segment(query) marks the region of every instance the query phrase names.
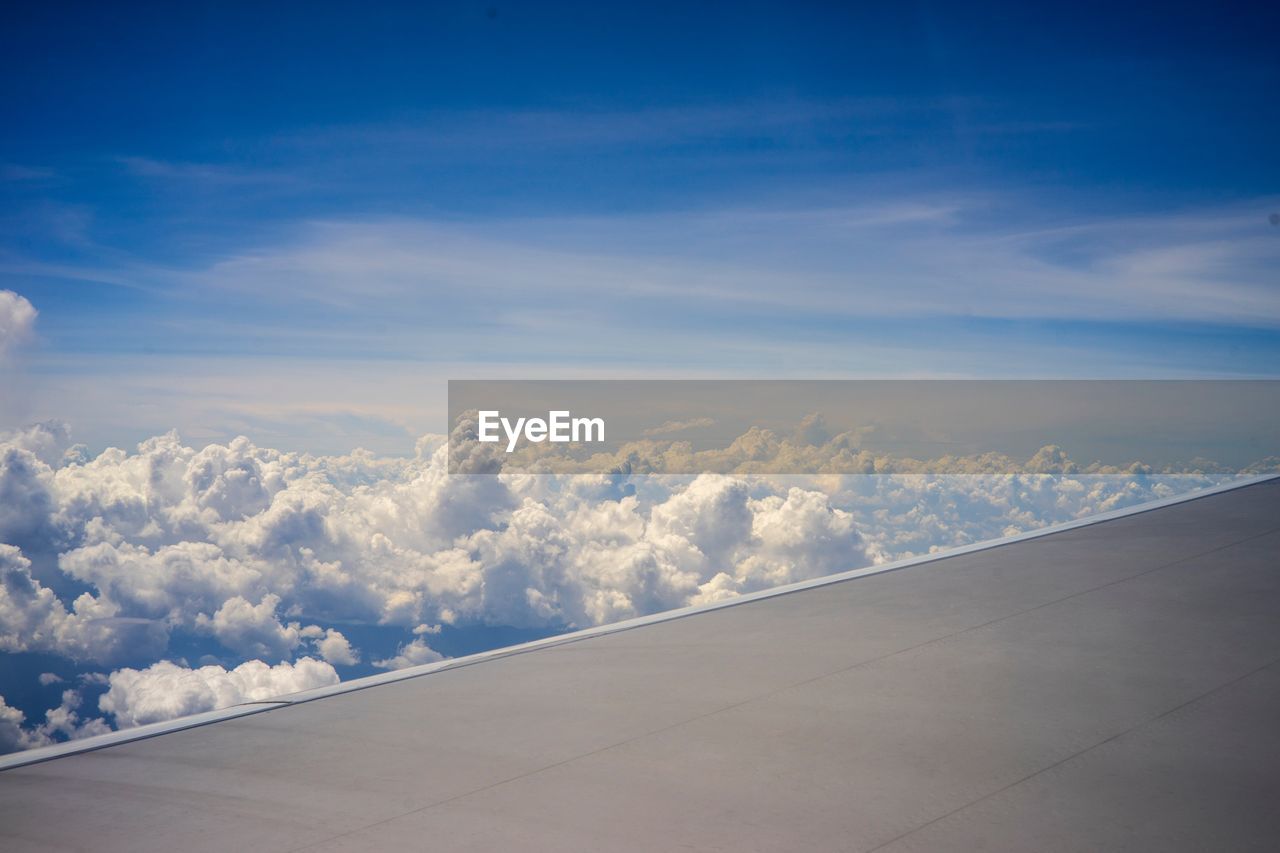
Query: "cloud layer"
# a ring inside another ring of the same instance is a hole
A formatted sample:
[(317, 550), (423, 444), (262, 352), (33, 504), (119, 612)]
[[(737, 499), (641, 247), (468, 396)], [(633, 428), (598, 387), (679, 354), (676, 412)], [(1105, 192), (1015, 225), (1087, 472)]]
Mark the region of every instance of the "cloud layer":
[[(338, 667), (360, 663), (389, 669), (440, 660), (435, 638), (443, 628), (500, 626), (553, 631), (602, 624), (1017, 532), (1210, 484), (1216, 477), (1158, 478), (1136, 469), (1123, 476), (1083, 476), (1061, 452), (1048, 452), (1032, 467), (1050, 474), (817, 476), (809, 477), (546, 475), (449, 476), (443, 437), (425, 437), (410, 458), (385, 458), (359, 450), (340, 456), (316, 456), (261, 448), (247, 439), (192, 448), (172, 433), (91, 457), (56, 423), (11, 433), (0, 445), (0, 640), (0, 653), (50, 653), (98, 672), (99, 710), (117, 726), (133, 725), (335, 682)], [(14, 749), (97, 730), (106, 723), (85, 715), (72, 688), (47, 722), (28, 727), (5, 705), (5, 745)], [(403, 631), (391, 654), (366, 655), (351, 641), (351, 624)], [(219, 658), (188, 666), (179, 651), (195, 641), (221, 650)]]

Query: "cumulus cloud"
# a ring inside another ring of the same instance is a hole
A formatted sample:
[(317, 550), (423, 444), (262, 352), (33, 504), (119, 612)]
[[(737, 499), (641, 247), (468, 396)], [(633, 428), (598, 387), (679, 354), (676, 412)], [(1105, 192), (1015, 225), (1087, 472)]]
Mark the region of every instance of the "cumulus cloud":
[(47, 711), (43, 723), (30, 727), (25, 726), (25, 715), (18, 709), (9, 706), (0, 695), (0, 754), (49, 745), (57, 742), (108, 733), (111, 729), (107, 722), (99, 718), (83, 719), (79, 712), (83, 699), (77, 690), (65, 690), (62, 695), (60, 705)]
[(275, 614), (281, 598), (277, 595), (267, 593), (257, 605), (253, 605), (242, 597), (236, 596), (224, 602), (211, 619), (201, 616), (198, 622), (199, 626), (211, 631), (224, 646), (246, 657), (280, 660), (290, 657), (293, 649), (302, 643), (303, 633), (298, 623), (282, 624)]
[(230, 670), (214, 664), (193, 669), (163, 660), (142, 670), (127, 668), (110, 673), (108, 691), (99, 699), (100, 710), (113, 715), (119, 728), (125, 728), (223, 708), (247, 702), (268, 700), (291, 693), (339, 683), (337, 673), (329, 663), (305, 657), (295, 662), (285, 662), (271, 666), (261, 661), (248, 661)]
[(56, 468), (61, 465), (84, 460), (84, 445), (72, 445), (70, 427), (65, 423), (54, 420), (48, 420), (0, 435), (0, 441), (12, 448), (29, 452), (42, 463)]
[(323, 629), (314, 625), (302, 630), (302, 636), (310, 640), (315, 651), (324, 660), (331, 664), (352, 666), (360, 663), (360, 654), (343, 634), (335, 629)]
[(0, 290), (0, 363), (4, 360), (9, 353), (31, 336), (38, 313), (32, 304), (24, 297), (11, 290)]
[(118, 607), (112, 602), (86, 593), (78, 597), (70, 609), (49, 589), (32, 577), (30, 561), (13, 545), (0, 544), (0, 652), (51, 652), (76, 660), (113, 661), (132, 654), (159, 654), (168, 642), (168, 634), (164, 626), (152, 620), (118, 615)]
[(12, 652), (26, 651), (51, 642), (68, 618), (65, 608), (52, 592), (33, 579), (30, 572), (30, 562), (16, 546), (0, 544), (0, 650)]
[(40, 737), (38, 733), (24, 727), (25, 716), (19, 709), (8, 706), (4, 699), (0, 696), (0, 754), (38, 747), (48, 744), (48, 740)]
[[(118, 668), (108, 677), (101, 709), (126, 726), (336, 681), (334, 666), (355, 666), (365, 657), (384, 669), (440, 660), (429, 639), (440, 627), (498, 625), (556, 630), (606, 623), (1038, 527), (1218, 482), (1215, 473), (1164, 479), (1141, 467), (1105, 477), (1076, 464), (1059, 448), (1045, 448), (1016, 473), (985, 459), (963, 460), (967, 475), (947, 476), (898, 469), (862, 476), (831, 471), (804, 477), (708, 474), (697, 477), (632, 474), (449, 476), (449, 448), (440, 436), (424, 438), (409, 458), (384, 458), (359, 450), (343, 456), (317, 456), (259, 447), (247, 439), (193, 448), (172, 433), (148, 439), (132, 450), (109, 449), (93, 457), (71, 444), (66, 427), (48, 423), (0, 439), (0, 626), (0, 653), (42, 652)], [(788, 437), (756, 432), (736, 441), (731, 456), (740, 463), (786, 452), (817, 452), (841, 440), (814, 421)], [(335, 625), (374, 624), (404, 629), (405, 638), (392, 655), (382, 648), (363, 656)], [(220, 644), (229, 667), (165, 664), (173, 637)], [(48, 735), (66, 737), (67, 724)]]
[(443, 655), (431, 648), (421, 636), (409, 643), (403, 644), (398, 648), (395, 656), (374, 662), (374, 666), (385, 669), (395, 670), (439, 661), (444, 659)]
[(0, 441), (0, 542), (12, 544), (25, 544), (56, 543), (58, 533), (51, 524), (55, 506), (51, 490), (53, 483), (53, 469), (20, 442), (27, 436), (19, 436), (17, 442)]
[(61, 705), (47, 711), (45, 721), (37, 730), (41, 736), (50, 740), (72, 740), (111, 732), (111, 727), (101, 718), (82, 719), (79, 709), (83, 701), (79, 692), (75, 690), (65, 690), (62, 694)]
[[(868, 468), (891, 475), (790, 478), (753, 476), (649, 477), (640, 491), (628, 475), (453, 477), (447, 471), (449, 448), (437, 438), (422, 441), (412, 459), (381, 459), (366, 453), (319, 457), (260, 448), (246, 439), (192, 449), (172, 433), (146, 440), (133, 453), (112, 448), (92, 458), (71, 450), (66, 432), (50, 427), (0, 442), (0, 513), (5, 541), (37, 539), (57, 555), (57, 568), (90, 590), (67, 605), (32, 577), (19, 550), (5, 551), (5, 598), (0, 599), (4, 649), (50, 651), (109, 663), (116, 648), (147, 642), (146, 654), (157, 660), (174, 632), (210, 636), (239, 657), (284, 662), (305, 651), (342, 665), (359, 657), (327, 622), (362, 622), (409, 627), (426, 623), (562, 627), (605, 622), (865, 565), (870, 562), (1052, 522), (1125, 502), (1158, 496), (1157, 479), (1134, 469), (1124, 478), (1090, 477), (1057, 448), (1046, 448), (1025, 466), (1053, 477), (1006, 473), (1009, 460), (967, 459), (956, 466), (975, 475), (957, 478), (919, 475), (872, 458)], [(816, 446), (812, 427), (797, 439), (755, 429), (728, 451), (738, 463), (785, 451), (830, 453), (843, 439), (824, 435)], [(1185, 482), (1186, 489), (1213, 481), (1202, 476)]]

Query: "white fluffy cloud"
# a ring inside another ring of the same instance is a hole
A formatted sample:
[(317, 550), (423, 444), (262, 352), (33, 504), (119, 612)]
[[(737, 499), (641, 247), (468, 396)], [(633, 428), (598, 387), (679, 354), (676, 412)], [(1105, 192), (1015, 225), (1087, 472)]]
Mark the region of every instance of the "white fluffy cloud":
[(200, 615), (199, 625), (210, 630), (225, 647), (246, 657), (279, 660), (290, 658), (292, 651), (303, 642), (303, 632), (298, 623), (282, 624), (275, 615), (281, 598), (277, 594), (266, 594), (256, 606), (238, 595), (224, 602), (211, 619)]
[[(1057, 450), (1031, 460), (1054, 475), (985, 473), (968, 475), (626, 477), (621, 475), (455, 477), (447, 474), (447, 448), (440, 437), (423, 438), (410, 458), (382, 458), (360, 450), (344, 456), (315, 456), (261, 448), (242, 438), (221, 446), (188, 447), (173, 433), (146, 440), (131, 453), (113, 448), (93, 457), (71, 444), (66, 427), (46, 423), (0, 439), (0, 617), (0, 652), (39, 651), (112, 666), (152, 664), (113, 673), (102, 707), (124, 725), (160, 719), (336, 679), (333, 666), (355, 666), (363, 657), (334, 624), (378, 624), (418, 630), (377, 667), (398, 668), (441, 659), (425, 636), (440, 625), (502, 625), (550, 629), (606, 623), (1021, 531), (1211, 484), (1216, 476), (1161, 478), (1136, 470), (1119, 477), (1083, 475)], [(188, 668), (164, 662), (172, 637), (215, 640), (239, 666)], [(87, 590), (65, 601), (54, 593), (56, 572)]]
[[(147, 440), (133, 454), (111, 449), (94, 458), (56, 453), (59, 443), (46, 438), (44, 459), (32, 452), (33, 437), (5, 445), (15, 463), (0, 473), (0, 487), (43, 497), (22, 502), (32, 510), (8, 525), (28, 540), (36, 530), (59, 551), (58, 568), (92, 590), (68, 608), (46, 591), (48, 621), (93, 620), (109, 633), (139, 632), (145, 623), (159, 642), (175, 631), (211, 635), (237, 656), (287, 661), (305, 647), (339, 664), (357, 657), (322, 625), (327, 619), (411, 626), (427, 622), (462, 622), (527, 626), (590, 625), (686, 604), (702, 595), (701, 587), (723, 574), (735, 589), (750, 589), (867, 563), (866, 545), (851, 520), (818, 491), (793, 490), (776, 501), (753, 497), (744, 481), (710, 477), (679, 484), (651, 500), (618, 495), (606, 478), (449, 477), (442, 441), (425, 439), (412, 459), (379, 459), (360, 451), (344, 457), (316, 457), (258, 448), (246, 440), (194, 450), (171, 434)], [(43, 648), (84, 656), (104, 643), (75, 645), (67, 631), (65, 640), (42, 639)], [(805, 536), (783, 543), (778, 513), (804, 519)], [(26, 605), (27, 620), (40, 611)]]
[(400, 646), (397, 650), (397, 654), (391, 658), (375, 661), (374, 666), (385, 669), (395, 670), (424, 664), (433, 663), (444, 659), (444, 656), (430, 647), (424, 638), (420, 636), (411, 642)]
[(295, 661), (270, 666), (259, 660), (248, 661), (230, 670), (214, 665), (191, 669), (165, 660), (141, 670), (127, 668), (110, 674), (108, 691), (98, 700), (101, 710), (113, 715), (120, 729), (223, 708), (242, 703), (272, 699), (291, 693), (338, 683), (337, 673), (330, 664), (305, 657)]
[(128, 655), (160, 655), (168, 643), (168, 632), (164, 625), (150, 619), (120, 615), (119, 607), (108, 599), (94, 597), (86, 593), (77, 598), (70, 609), (50, 590), (32, 577), (30, 561), (13, 545), (0, 544), (0, 652), (52, 652), (75, 660), (114, 661)]
[(37, 730), (40, 736), (49, 740), (64, 739), (70, 740), (107, 733), (112, 730), (107, 722), (99, 718), (82, 719), (79, 710), (83, 701), (79, 692), (75, 690), (65, 690), (62, 694), (60, 705), (47, 711), (45, 721)]
[(30, 727), (25, 726), (25, 715), (18, 709), (9, 706), (0, 695), (0, 754), (48, 745), (60, 741), (108, 733), (112, 728), (101, 718), (82, 719), (79, 710), (83, 700), (79, 692), (75, 690), (67, 690), (62, 693), (60, 705), (47, 711), (43, 723)]
[(4, 699), (0, 696), (0, 754), (38, 747), (48, 743), (47, 739), (41, 738), (37, 732), (24, 727), (25, 716), (19, 709), (8, 706)]
[(313, 641), (316, 652), (327, 662), (338, 665), (357, 665), (360, 661), (360, 654), (343, 634), (335, 629), (326, 629), (322, 630), (317, 626), (309, 626), (304, 631), (304, 635)]
[[(610, 477), (448, 476), (446, 447), (439, 438), (423, 439), (412, 459), (379, 458), (365, 452), (323, 458), (256, 447), (246, 439), (196, 449), (170, 434), (147, 440), (132, 453), (111, 449), (93, 458), (70, 446), (64, 427), (44, 424), (0, 444), (0, 540), (26, 542), (57, 554), (57, 568), (91, 590), (67, 605), (32, 577), (27, 559), (13, 547), (0, 554), (6, 585), (0, 599), (0, 648), (35, 649), (107, 662), (127, 646), (158, 660), (174, 632), (212, 636), (234, 655), (276, 662), (307, 652), (346, 666), (359, 655), (327, 622), (487, 624), (548, 627), (598, 624), (996, 536), (1159, 496), (1170, 489), (1155, 478), (1009, 475), (950, 477), (915, 475), (829, 477), (650, 477), (636, 494)], [(1203, 476), (1182, 481), (1187, 489), (1213, 480)], [(1053, 458), (1060, 473), (1069, 462)]]

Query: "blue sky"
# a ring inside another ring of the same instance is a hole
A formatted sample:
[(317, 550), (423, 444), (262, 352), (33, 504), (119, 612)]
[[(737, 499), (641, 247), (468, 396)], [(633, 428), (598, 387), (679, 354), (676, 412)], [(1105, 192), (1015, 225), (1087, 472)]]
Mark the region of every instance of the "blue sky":
[(1273, 5), (1122, 7), (1112, 4), (895, 4), (510, 4), (498, 2), (420, 4), (31, 5), (11, 12), (0, 41), (5, 118), (0, 151), (0, 287), (24, 295), (39, 313), (30, 335), (9, 349), (0, 390), (1, 428), (44, 418), (64, 418), (90, 447), (123, 444), (175, 427), (195, 442), (246, 434), (275, 447), (409, 452), (413, 434), (442, 428), (445, 378), (475, 376), (1274, 376), (1280, 360), (1280, 231), (1267, 217), (1280, 209), (1278, 13)]

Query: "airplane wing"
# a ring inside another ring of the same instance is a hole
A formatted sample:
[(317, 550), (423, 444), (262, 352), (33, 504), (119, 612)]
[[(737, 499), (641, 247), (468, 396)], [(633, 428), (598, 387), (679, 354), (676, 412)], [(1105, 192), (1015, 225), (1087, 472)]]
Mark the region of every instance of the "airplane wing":
[(1280, 482), (1272, 479), (922, 559), (790, 587), (720, 605), (666, 614), (152, 727), (7, 757), (0, 779), (0, 848), (8, 852), (87, 849), (98, 851), (609, 851), (1274, 850), (1280, 828)]

